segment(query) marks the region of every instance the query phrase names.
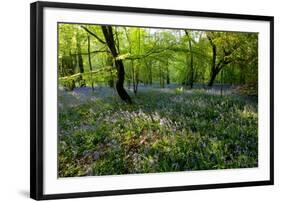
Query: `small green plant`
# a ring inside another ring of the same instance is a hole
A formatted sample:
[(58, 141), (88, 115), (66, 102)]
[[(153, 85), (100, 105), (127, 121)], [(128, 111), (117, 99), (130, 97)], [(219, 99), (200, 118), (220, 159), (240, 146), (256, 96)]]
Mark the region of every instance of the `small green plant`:
[(192, 92), (196, 95), (203, 95), (205, 92), (205, 90), (203, 89), (193, 89)]
[(175, 89), (175, 92), (178, 94), (182, 93), (184, 90), (184, 88), (183, 87), (179, 87)]

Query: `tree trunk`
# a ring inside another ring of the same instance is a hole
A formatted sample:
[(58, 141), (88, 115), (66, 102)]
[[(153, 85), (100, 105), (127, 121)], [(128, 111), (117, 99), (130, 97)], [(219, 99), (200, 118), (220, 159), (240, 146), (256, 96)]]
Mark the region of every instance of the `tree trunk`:
[[(106, 65), (112, 67), (114, 66), (113, 61), (112, 55), (109, 53), (107, 55), (106, 61)], [(110, 70), (110, 77), (108, 81), (108, 84), (110, 88), (114, 88), (114, 79), (111, 67)]]
[(145, 63), (146, 65), (147, 70), (148, 74), (148, 79), (147, 84), (152, 85), (152, 62), (150, 61)]
[(134, 66), (134, 62), (135, 61), (131, 60), (131, 72), (132, 78), (133, 90), (135, 93), (135, 84), (136, 86), (135, 79), (135, 73), (134, 69), (135, 71)]
[(169, 61), (167, 58), (166, 71), (166, 84), (169, 85), (170, 84), (170, 80), (169, 69)]
[[(80, 41), (77, 35), (76, 37), (76, 41), (77, 53), (78, 63), (79, 71), (80, 73), (84, 73), (83, 59), (81, 51), (81, 46)], [(80, 75), (78, 80), (79, 82), (80, 87), (84, 87), (86, 85), (85, 80), (84, 80), (82, 75)]]
[(117, 92), (121, 99), (130, 104), (132, 103), (132, 101), (130, 97), (124, 88), (125, 73), (124, 66), (122, 60), (117, 60), (115, 59), (118, 55), (115, 45), (112, 29), (112, 27), (110, 26), (101, 26), (106, 43), (111, 53), (115, 60), (115, 64), (117, 71), (117, 75), (116, 88)]
[(76, 43), (77, 47), (78, 63), (79, 71), (81, 73), (84, 73), (83, 58), (82, 59), (81, 49), (81, 45), (79, 40), (77, 38), (77, 45)]
[(88, 34), (88, 54), (89, 68), (91, 72), (90, 74), (91, 78), (91, 85), (93, 92), (94, 90), (93, 80), (92, 73), (93, 69), (92, 68), (91, 58), (90, 45), (90, 37)]
[(135, 85), (134, 94), (137, 94), (138, 87), (139, 81), (139, 70), (137, 65), (136, 69), (135, 78)]
[(124, 66), (122, 60), (115, 60), (115, 62), (117, 70), (117, 74), (116, 89), (121, 99), (125, 101), (127, 103), (131, 104), (132, 102), (130, 96), (129, 96), (124, 88), (124, 80), (125, 75)]
[[(137, 61), (136, 71), (135, 78), (136, 84), (135, 86), (134, 93), (137, 94), (138, 87), (139, 81), (139, 69), (140, 63), (138, 59)], [(138, 53), (140, 56), (140, 27), (138, 30)]]
[(223, 94), (223, 83), (224, 85), (223, 76), (223, 72), (222, 70), (220, 75), (221, 77), (221, 84), (220, 88), (221, 86), (220, 93), (222, 97)]
[(158, 63), (159, 67), (159, 83), (161, 88), (164, 88), (164, 81), (163, 74), (162, 65), (159, 61)]
[(207, 37), (212, 47), (213, 56), (212, 57), (212, 65), (210, 75), (210, 79), (208, 85), (210, 87), (212, 86), (216, 78), (216, 77), (219, 73), (227, 64), (231, 63), (231, 60), (226, 59), (224, 59), (232, 53), (224, 51), (224, 54), (222, 58), (218, 62), (216, 61), (217, 57), (217, 47), (214, 43), (212, 38), (208, 35), (207, 36)]
[(152, 81), (152, 65), (149, 70), (149, 83), (151, 86), (153, 82)]
[(210, 79), (208, 83), (208, 85), (210, 88), (213, 84), (216, 77), (218, 73), (218, 71), (216, 74), (216, 46), (213, 41), (211, 37), (208, 34), (207, 37), (212, 47), (212, 54), (213, 52), (212, 59), (212, 65), (210, 75)]
[(70, 60), (69, 60), (71, 64), (70, 63), (71, 71), (71, 75), (76, 73), (75, 70), (76, 72), (77, 62), (77, 56), (76, 55), (71, 53), (71, 50), (69, 53)]
[(188, 80), (188, 84), (190, 85), (190, 88), (193, 88), (194, 76), (194, 72), (193, 59), (193, 55), (192, 48), (191, 39), (189, 34), (185, 29), (185, 33), (188, 38), (189, 47), (190, 57), (190, 69), (189, 73), (187, 70), (188, 74), (187, 76)]
[(209, 81), (208, 84), (209, 87), (213, 86), (213, 84), (217, 75), (218, 75), (219, 71), (214, 70), (212, 71), (211, 72), (211, 76)]

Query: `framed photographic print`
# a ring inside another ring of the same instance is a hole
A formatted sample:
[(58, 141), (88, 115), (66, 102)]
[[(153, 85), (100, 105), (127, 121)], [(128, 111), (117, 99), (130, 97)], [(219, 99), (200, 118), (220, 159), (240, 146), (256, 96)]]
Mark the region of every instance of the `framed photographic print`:
[(110, 195), (161, 192), (266, 185), (273, 185), (273, 50), (274, 17), (264, 16), (142, 8), (48, 2), (36, 2), (31, 4), (31, 177), (31, 198), (39, 200)]

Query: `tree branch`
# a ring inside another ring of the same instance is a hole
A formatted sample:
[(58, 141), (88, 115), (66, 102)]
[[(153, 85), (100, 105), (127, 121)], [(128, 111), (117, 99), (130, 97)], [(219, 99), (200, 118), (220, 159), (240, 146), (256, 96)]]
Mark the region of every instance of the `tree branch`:
[(94, 33), (84, 26), (81, 26), (83, 29), (91, 35), (95, 37), (97, 40), (103, 44), (106, 44), (105, 41), (104, 41), (100, 38)]
[[(90, 54), (91, 54), (94, 53), (92, 54), (99, 53), (111, 53), (107, 50), (98, 50), (96, 51), (91, 51)], [(79, 55), (77, 53), (72, 53), (71, 56)], [(87, 55), (90, 53), (81, 53), (81, 55)]]

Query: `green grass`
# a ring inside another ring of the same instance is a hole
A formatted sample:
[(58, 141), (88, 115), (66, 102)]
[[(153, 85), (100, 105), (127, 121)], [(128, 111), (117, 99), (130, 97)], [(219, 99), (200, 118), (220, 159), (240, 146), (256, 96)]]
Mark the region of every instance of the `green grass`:
[[(160, 90), (140, 91), (133, 99), (135, 104), (131, 105), (124, 104), (117, 96), (98, 98), (91, 101), (83, 102), (79, 105), (62, 107), (59, 111), (59, 177), (94, 175), (111, 175), (137, 173), (146, 173), (197, 170), (258, 167), (258, 126), (257, 101), (253, 101), (237, 96), (223, 96), (206, 94), (203, 90), (195, 90), (190, 93), (178, 90), (164, 92)], [(61, 95), (59, 102), (64, 99)]]

